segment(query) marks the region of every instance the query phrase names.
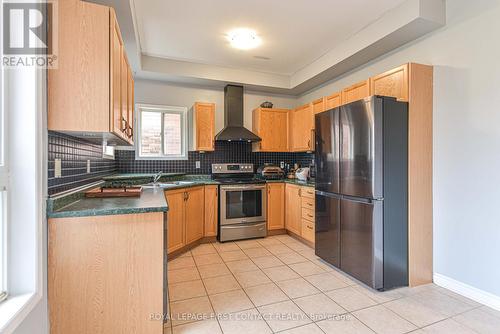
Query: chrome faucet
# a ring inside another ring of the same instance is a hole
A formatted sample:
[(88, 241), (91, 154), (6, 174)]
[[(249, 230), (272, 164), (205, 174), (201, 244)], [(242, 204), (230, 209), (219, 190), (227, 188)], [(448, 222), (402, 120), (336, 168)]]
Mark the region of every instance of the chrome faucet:
[(155, 184), (159, 181), (162, 176), (163, 172), (162, 174), (162, 171), (159, 172), (153, 175), (153, 183), (155, 183)]

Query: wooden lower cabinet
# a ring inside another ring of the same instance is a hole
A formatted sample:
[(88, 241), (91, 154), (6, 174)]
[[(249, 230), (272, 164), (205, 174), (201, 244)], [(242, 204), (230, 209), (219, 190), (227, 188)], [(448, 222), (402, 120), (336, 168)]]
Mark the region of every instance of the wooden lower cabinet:
[(301, 186), (290, 184), (286, 184), (285, 195), (285, 210), (286, 208), (285, 223), (286, 229), (307, 241), (314, 244), (315, 240), (315, 211), (314, 188)]
[(285, 228), (285, 183), (267, 183), (267, 218), (268, 230), (277, 230)]
[(169, 208), (167, 215), (168, 234), (167, 243), (167, 252), (169, 254), (203, 238), (205, 229), (205, 186), (186, 188), (166, 191), (165, 194)]
[(205, 209), (204, 220), (204, 237), (210, 237), (217, 236), (218, 211), (218, 185), (209, 185), (205, 187), (205, 206), (204, 211)]
[(200, 187), (196, 188), (191, 188), (186, 190), (187, 195), (185, 209), (185, 243), (189, 244), (202, 238), (204, 233), (204, 187)]
[(285, 225), (286, 229), (300, 236), (301, 234), (301, 198), (300, 194), (301, 188), (300, 186), (290, 184), (286, 184), (285, 189)]
[(310, 242), (313, 243), (315, 242), (315, 223), (311, 221), (303, 219), (302, 221), (301, 230), (301, 237)]
[(110, 333), (129, 333), (160, 334), (163, 329), (163, 321), (150, 321), (150, 314), (164, 314), (164, 212), (102, 216), (48, 219), (48, 296), (50, 327), (50, 333), (56, 334), (79, 333), (105, 334)]
[(167, 215), (167, 253), (170, 253), (179, 249), (185, 246), (184, 231), (185, 212), (184, 208), (185, 204), (185, 190), (183, 189), (168, 191), (165, 194), (169, 208)]

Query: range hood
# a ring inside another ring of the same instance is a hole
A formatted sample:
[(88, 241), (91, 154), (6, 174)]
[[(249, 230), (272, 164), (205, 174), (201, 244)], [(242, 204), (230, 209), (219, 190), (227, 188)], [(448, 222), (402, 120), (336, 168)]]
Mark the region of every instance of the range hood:
[(223, 129), (216, 135), (215, 140), (218, 141), (237, 141), (254, 142), (261, 141), (261, 138), (250, 131), (243, 126), (243, 86), (227, 85), (224, 89), (224, 117), (225, 125)]

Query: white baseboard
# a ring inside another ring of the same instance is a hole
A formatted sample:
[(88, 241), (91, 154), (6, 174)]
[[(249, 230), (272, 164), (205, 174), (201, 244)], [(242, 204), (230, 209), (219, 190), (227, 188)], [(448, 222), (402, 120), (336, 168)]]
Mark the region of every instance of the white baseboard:
[(479, 289), (461, 282), (438, 273), (434, 273), (433, 278), (435, 284), (442, 287), (480, 303), (500, 311), (500, 297), (485, 291)]

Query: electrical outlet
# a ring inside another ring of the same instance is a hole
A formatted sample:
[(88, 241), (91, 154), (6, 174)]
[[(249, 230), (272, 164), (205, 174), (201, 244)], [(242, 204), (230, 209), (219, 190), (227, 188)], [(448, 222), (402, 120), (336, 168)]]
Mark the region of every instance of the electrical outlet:
[(87, 173), (90, 173), (91, 171), (91, 167), (90, 160), (87, 160)]
[(200, 161), (196, 161), (195, 165), (196, 169), (200, 169), (201, 167), (201, 162)]
[(62, 164), (61, 159), (57, 159), (56, 157), (55, 161), (55, 165), (54, 169), (55, 169), (54, 173), (54, 177), (57, 178), (61, 178), (62, 176)]

